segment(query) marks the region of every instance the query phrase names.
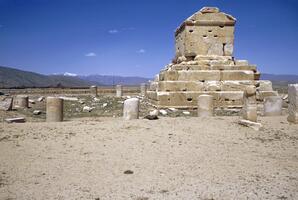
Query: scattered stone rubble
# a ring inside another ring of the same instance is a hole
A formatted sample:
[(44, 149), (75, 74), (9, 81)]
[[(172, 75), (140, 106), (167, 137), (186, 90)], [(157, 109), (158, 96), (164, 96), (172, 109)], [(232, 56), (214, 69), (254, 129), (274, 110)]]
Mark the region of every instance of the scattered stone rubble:
[(260, 72), (258, 72), (256, 66), (251, 64), (246, 60), (238, 60), (233, 57), (234, 39), (234, 27), (237, 20), (230, 15), (220, 12), (218, 8), (209, 7), (205, 7), (191, 16), (179, 26), (175, 33), (176, 43), (176, 55), (172, 62), (165, 67), (155, 78), (150, 84), (147, 92), (147, 96), (153, 104), (159, 108), (197, 108), (198, 105), (197, 100), (198, 96), (204, 94), (213, 96), (214, 107), (230, 108), (231, 107), (241, 108), (243, 105), (243, 95), (247, 86), (256, 86), (256, 96), (257, 100), (262, 100), (269, 96), (278, 96), (277, 92), (273, 91), (271, 81), (260, 81)]

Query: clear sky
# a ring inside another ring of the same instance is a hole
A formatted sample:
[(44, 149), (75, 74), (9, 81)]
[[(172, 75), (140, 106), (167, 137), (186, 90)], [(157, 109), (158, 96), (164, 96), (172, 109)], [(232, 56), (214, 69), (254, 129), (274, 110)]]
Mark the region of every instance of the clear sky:
[(219, 7), (221, 11), (231, 14), (237, 18), (235, 40), (234, 56), (239, 59), (247, 59), (251, 63), (256, 64), (261, 72), (280, 74), (298, 74), (298, 0), (215, 0), (211, 1), (203, 0), (0, 0), (0, 66), (6, 66), (46, 74), (70, 72), (83, 75), (98, 74), (153, 77), (174, 57), (174, 31), (181, 22), (204, 6), (214, 6)]

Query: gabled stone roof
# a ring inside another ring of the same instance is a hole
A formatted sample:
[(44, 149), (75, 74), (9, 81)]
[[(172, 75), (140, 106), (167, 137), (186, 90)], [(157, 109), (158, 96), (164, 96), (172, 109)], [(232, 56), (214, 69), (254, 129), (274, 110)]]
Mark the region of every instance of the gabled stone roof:
[(236, 18), (230, 15), (220, 11), (218, 8), (214, 7), (203, 7), (202, 9), (192, 15), (188, 18), (178, 27), (176, 31), (176, 35), (183, 30), (186, 25), (193, 26), (233, 26), (236, 22)]

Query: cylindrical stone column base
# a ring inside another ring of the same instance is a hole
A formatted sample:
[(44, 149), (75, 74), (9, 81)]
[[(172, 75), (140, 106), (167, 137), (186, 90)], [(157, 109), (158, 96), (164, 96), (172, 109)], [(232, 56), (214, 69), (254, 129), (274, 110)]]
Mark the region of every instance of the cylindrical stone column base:
[(135, 98), (131, 98), (124, 101), (123, 113), (123, 117), (125, 120), (138, 119), (139, 117), (139, 99)]
[(209, 95), (200, 95), (198, 98), (198, 107), (197, 114), (198, 112), (198, 117), (208, 117), (213, 116), (213, 96)]
[(62, 99), (58, 97), (47, 97), (46, 108), (46, 121), (49, 122), (59, 122), (63, 121), (63, 99)]
[(278, 116), (282, 115), (282, 102), (283, 104), (281, 97), (277, 96), (270, 96), (265, 98), (264, 107), (264, 115), (267, 116)]
[(91, 86), (90, 89), (91, 96), (96, 97), (98, 96), (97, 87), (98, 86), (93, 85), (95, 86)]
[(16, 106), (20, 108), (28, 108), (29, 106), (29, 97), (25, 95), (17, 95), (16, 98), (16, 102), (15, 106)]
[(141, 94), (142, 96), (146, 96), (147, 88), (147, 87), (146, 83), (142, 83), (140, 87)]
[(242, 115), (243, 119), (245, 119), (253, 122), (257, 122), (257, 105), (255, 104), (246, 104), (248, 105), (244, 105), (242, 111)]
[(123, 89), (122, 85), (116, 85), (116, 97), (122, 97), (123, 93)]

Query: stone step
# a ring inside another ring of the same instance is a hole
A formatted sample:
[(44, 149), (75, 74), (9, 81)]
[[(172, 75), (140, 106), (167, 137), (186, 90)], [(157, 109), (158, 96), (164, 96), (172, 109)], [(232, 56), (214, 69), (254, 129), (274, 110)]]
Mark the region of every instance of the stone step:
[(191, 70), (193, 71), (181, 70), (182, 71), (168, 70), (170, 71), (165, 71), (161, 72), (159, 77), (160, 81), (208, 81), (208, 80), (212, 81), (216, 81), (237, 80), (255, 80), (255, 76), (253, 71), (249, 70), (227, 70), (223, 71), (217, 70)]
[(203, 81), (205, 82), (199, 81), (159, 81), (161, 82), (156, 82), (157, 84), (158, 85), (154, 88), (158, 91), (166, 91), (170, 92), (175, 91), (243, 91), (249, 85), (255, 85), (255, 81)]
[(242, 65), (211, 65), (213, 66), (207, 65), (174, 65), (170, 67), (172, 68), (170, 69), (175, 70), (210, 70), (248, 70), (257, 71), (256, 66), (254, 65), (246, 65), (248, 66)]

